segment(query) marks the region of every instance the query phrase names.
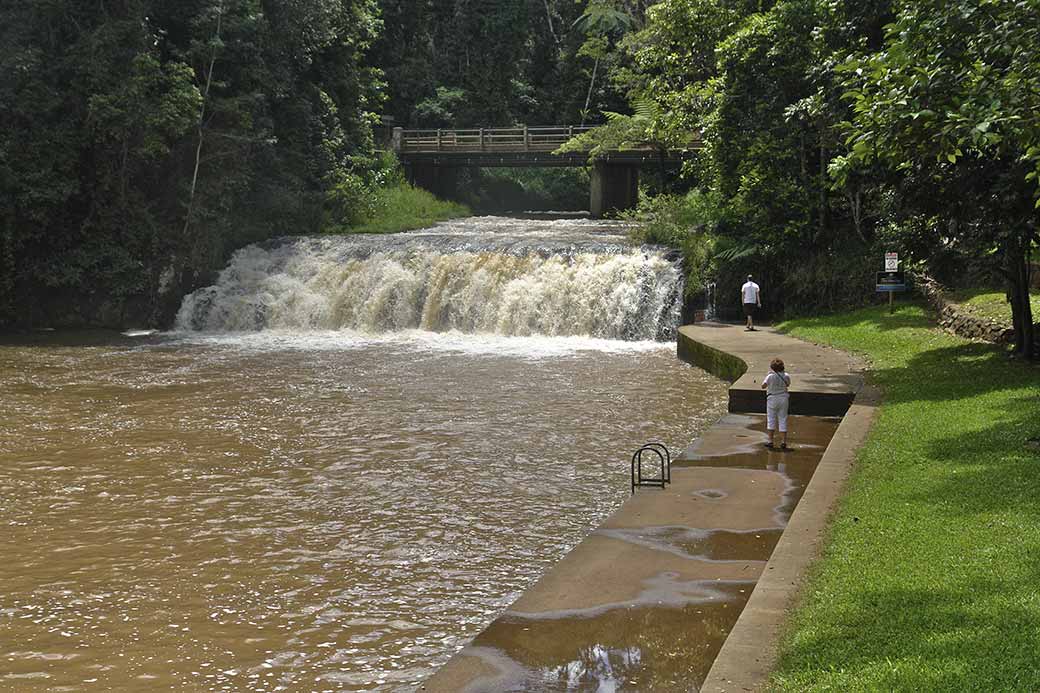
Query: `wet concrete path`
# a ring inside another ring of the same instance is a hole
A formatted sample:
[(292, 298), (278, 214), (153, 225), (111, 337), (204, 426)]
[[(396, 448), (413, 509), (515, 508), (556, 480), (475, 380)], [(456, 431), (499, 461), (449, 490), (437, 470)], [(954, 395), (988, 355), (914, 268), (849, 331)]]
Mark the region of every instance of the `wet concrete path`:
[[(765, 330), (745, 334), (741, 327), (706, 325), (682, 327), (678, 344), (681, 357), (735, 381), (730, 393), (730, 412), (673, 462), (672, 483), (665, 490), (642, 488), (425, 684), (425, 691), (696, 691), (701, 687), (764, 571), (777, 568), (770, 559), (861, 382), (855, 362), (841, 352), (817, 347)], [(793, 399), (803, 409), (828, 416), (791, 416), (791, 451), (767, 451), (761, 390), (754, 392), (769, 360), (778, 354), (784, 358), (795, 381)]]

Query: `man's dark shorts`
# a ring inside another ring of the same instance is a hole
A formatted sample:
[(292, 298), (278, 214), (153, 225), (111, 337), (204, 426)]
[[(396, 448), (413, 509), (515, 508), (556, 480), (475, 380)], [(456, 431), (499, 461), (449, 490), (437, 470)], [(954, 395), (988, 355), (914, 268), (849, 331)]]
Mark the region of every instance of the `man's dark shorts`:
[(756, 305), (755, 303), (745, 303), (743, 304), (745, 316), (752, 317), (754, 316)]

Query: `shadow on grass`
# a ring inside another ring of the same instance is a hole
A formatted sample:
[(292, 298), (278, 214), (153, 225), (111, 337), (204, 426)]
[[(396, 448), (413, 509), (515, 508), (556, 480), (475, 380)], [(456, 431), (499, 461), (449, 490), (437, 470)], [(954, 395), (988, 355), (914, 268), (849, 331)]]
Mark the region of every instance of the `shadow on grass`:
[[(867, 449), (860, 490), (851, 490), (858, 514), (874, 511), (898, 517), (888, 524), (892, 534), (855, 537), (868, 523), (838, 526), (839, 545), (853, 547), (863, 541), (864, 554), (838, 552), (823, 559), (823, 575), (841, 578), (826, 591), (826, 600), (813, 603), (786, 648), (776, 679), (789, 691), (810, 686), (823, 690), (1040, 690), (1040, 609), (1037, 601), (1040, 565), (1040, 455), (1025, 440), (1040, 435), (1040, 367), (1009, 359), (998, 347), (941, 336), (919, 309), (888, 317), (875, 309), (813, 321), (798, 321), (798, 326), (868, 351), (883, 365), (873, 368), (872, 377), (884, 390), (884, 413), (878, 424), (880, 445)], [(870, 335), (905, 326), (906, 334)], [(915, 543), (926, 549), (915, 556)]]
[[(814, 316), (804, 316), (796, 318), (799, 324), (807, 328), (838, 328), (869, 327), (881, 331), (887, 331), (910, 328), (925, 329), (935, 328), (934, 321), (928, 317), (928, 308), (923, 305), (914, 303), (897, 305), (895, 313), (881, 312), (875, 307), (849, 312), (844, 312)], [(785, 321), (778, 324), (780, 331), (786, 331), (788, 323)]]
[[(934, 511), (953, 517), (981, 514), (1013, 512), (1040, 526), (1040, 451), (1027, 445), (1027, 439), (1040, 437), (1040, 395), (1012, 398), (1002, 416), (985, 427), (934, 441), (928, 447), (928, 457), (935, 461), (949, 466), (949, 473), (912, 496), (913, 502), (934, 507)], [(1022, 541), (1037, 542), (1040, 552), (1040, 537), (1022, 537)]]
[(905, 365), (891, 368), (875, 368), (872, 372), (877, 382), (885, 388), (885, 401), (892, 403), (919, 401), (948, 401), (972, 397), (995, 391), (1020, 390), (1025, 387), (1035, 387), (1040, 395), (1040, 368), (1027, 363), (1013, 361), (1000, 349), (990, 344), (965, 342), (952, 346), (935, 348), (920, 353), (910, 358)]
[(1040, 451), (1026, 446), (1027, 439), (1040, 437), (1040, 385), (1036, 394), (1016, 397), (1002, 404), (1005, 408), (999, 418), (994, 418), (992, 425), (984, 429), (969, 431), (934, 443), (930, 454), (936, 459), (969, 464), (995, 454), (1032, 457), (1040, 473)]
[(969, 301), (980, 296), (996, 295), (1003, 298), (1004, 293), (1004, 289), (997, 287), (977, 287), (973, 288), (958, 289), (944, 293), (949, 300), (960, 303)]
[[(831, 622), (826, 618), (788, 647), (779, 668), (780, 677), (796, 676), (806, 663), (816, 672), (840, 671), (856, 680), (870, 671), (877, 690), (1011, 690), (1034, 691), (1040, 689), (1040, 665), (1036, 657), (1040, 614), (1013, 603), (1006, 581), (984, 579), (947, 588), (931, 585), (922, 588), (864, 589), (850, 588), (843, 601), (840, 617)], [(1023, 637), (1012, 640), (999, 637), (1009, 632), (1019, 632)], [(1040, 557), (1033, 555), (1033, 573), (1040, 569)], [(867, 688), (860, 681), (859, 690)]]

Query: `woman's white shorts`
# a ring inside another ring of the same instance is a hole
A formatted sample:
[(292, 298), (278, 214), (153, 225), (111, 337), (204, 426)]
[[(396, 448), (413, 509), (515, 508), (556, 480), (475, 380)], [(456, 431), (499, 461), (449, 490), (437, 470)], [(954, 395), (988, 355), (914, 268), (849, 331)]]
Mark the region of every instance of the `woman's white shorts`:
[(779, 431), (786, 432), (789, 406), (789, 393), (779, 394), (767, 396), (767, 430), (777, 430), (779, 423)]

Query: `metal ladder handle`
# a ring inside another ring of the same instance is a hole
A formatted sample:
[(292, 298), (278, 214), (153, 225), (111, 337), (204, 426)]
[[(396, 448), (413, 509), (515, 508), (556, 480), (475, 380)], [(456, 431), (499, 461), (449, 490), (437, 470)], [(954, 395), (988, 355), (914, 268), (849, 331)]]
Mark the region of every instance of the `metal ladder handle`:
[(652, 442), (644, 444), (643, 448), (658, 448), (664, 451), (667, 465), (667, 470), (664, 476), (667, 483), (670, 483), (670, 474), (671, 458), (669, 450), (665, 444), (657, 442)]
[[(667, 483), (670, 483), (670, 463), (666, 462), (667, 448), (664, 455), (656, 446), (644, 445), (633, 454), (631, 466), (631, 480), (632, 484), (631, 491), (634, 494), (636, 486), (641, 486), (648, 485), (659, 486), (663, 489)], [(642, 452), (654, 452), (659, 458), (661, 465), (661, 478), (643, 480), (642, 469)]]
[(634, 494), (637, 483), (637, 474), (636, 476), (637, 459), (639, 463), (639, 476), (641, 480), (641, 454), (642, 448), (633, 453), (631, 463), (631, 493)]
[(666, 455), (662, 455), (661, 451), (656, 446), (644, 445), (640, 450), (640, 475), (641, 473), (641, 456), (642, 452), (653, 452), (658, 456), (660, 463), (660, 477), (647, 479), (647, 481), (660, 483), (661, 489), (669, 482), (670, 471), (666, 461)]

